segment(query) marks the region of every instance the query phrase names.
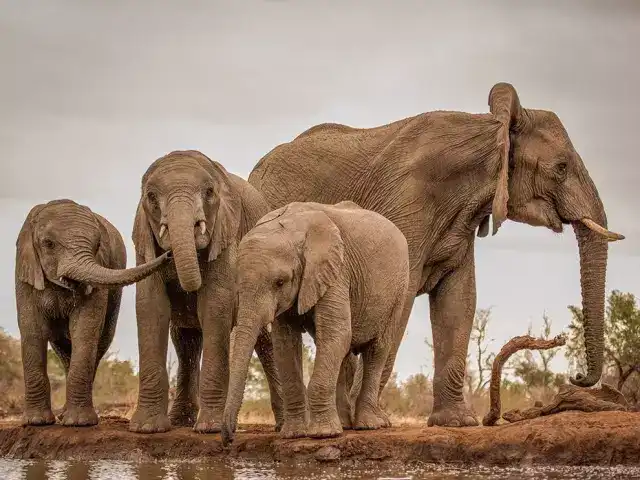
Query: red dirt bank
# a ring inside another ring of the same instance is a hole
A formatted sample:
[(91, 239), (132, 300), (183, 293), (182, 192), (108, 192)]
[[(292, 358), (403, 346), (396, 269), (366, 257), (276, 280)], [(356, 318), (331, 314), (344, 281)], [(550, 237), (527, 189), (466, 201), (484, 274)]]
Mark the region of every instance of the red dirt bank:
[(266, 460), (302, 459), (333, 460), (372, 460), (472, 463), (500, 465), (508, 464), (603, 465), (640, 465), (640, 412), (567, 412), (496, 427), (451, 428), (412, 426), (399, 427), (372, 432), (348, 431), (340, 438), (321, 440), (302, 439), (280, 440), (271, 427), (262, 425), (240, 426), (248, 432), (238, 432), (231, 450), (222, 449), (219, 435), (199, 435), (185, 427), (161, 434), (149, 435), (129, 433), (125, 419), (102, 418), (100, 426), (84, 428), (64, 428), (60, 425), (24, 428), (15, 422), (0, 422), (0, 456), (25, 459), (70, 459), (83, 460), (112, 459), (138, 461), (150, 461), (158, 459), (236, 456)]

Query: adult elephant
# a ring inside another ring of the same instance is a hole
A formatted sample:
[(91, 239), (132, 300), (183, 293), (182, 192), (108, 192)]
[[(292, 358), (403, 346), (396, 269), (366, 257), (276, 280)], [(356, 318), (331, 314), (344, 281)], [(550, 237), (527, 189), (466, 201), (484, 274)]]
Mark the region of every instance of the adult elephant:
[(47, 374), (47, 343), (49, 342), (62, 363), (66, 377), (66, 402), (60, 417), (64, 426), (84, 426), (98, 424), (98, 418), (93, 405), (92, 389), (97, 366), (112, 342), (118, 317), (123, 287), (150, 275), (168, 261), (168, 253), (131, 269), (126, 269), (126, 251), (122, 237), (112, 224), (89, 208), (66, 198), (37, 205), (30, 210), (18, 236), (16, 247), (15, 282), (17, 311), (20, 334), (25, 386), (24, 425), (43, 425), (55, 423), (55, 419), (51, 410), (50, 386)]
[[(622, 235), (608, 231), (605, 211), (597, 190), (563, 125), (554, 112), (522, 108), (514, 86), (498, 82), (489, 93), (490, 114), (438, 111), (421, 114), (375, 128), (359, 129), (333, 123), (317, 125), (307, 130), (290, 142), (277, 146), (260, 160), (249, 176), (249, 182), (259, 190), (273, 209), (294, 201), (312, 201), (331, 204), (346, 200), (382, 214), (394, 222), (407, 238), (410, 256), (410, 284), (404, 315), (407, 320), (416, 295), (429, 294), (435, 362), (433, 410), (428, 425), (463, 426), (478, 425), (473, 412), (465, 405), (462, 392), (468, 344), (476, 303), (474, 252), (474, 233), (483, 238), (489, 231), (489, 217), (493, 216), (493, 235), (506, 219), (563, 232), (563, 225), (571, 224), (576, 234), (579, 252), (588, 372), (570, 380), (574, 385), (593, 386), (601, 376), (603, 357), (603, 320), (608, 241), (623, 239)], [(381, 382), (386, 383), (395, 359), (391, 358)]]
[[(149, 433), (167, 431), (173, 425), (193, 425), (196, 431), (206, 433), (219, 432), (225, 403), (229, 372), (229, 345), (235, 305), (234, 287), (237, 246), (240, 240), (269, 209), (261, 195), (244, 180), (226, 171), (223, 166), (197, 151), (174, 151), (156, 160), (143, 175), (141, 194), (133, 229), (136, 259), (139, 264), (151, 261), (165, 251), (172, 250), (175, 261), (138, 284), (136, 291), (136, 308), (140, 364), (138, 406), (130, 422), (130, 431)], [(263, 330), (255, 347), (268, 381), (277, 431), (282, 424), (283, 415), (280, 383), (275, 365), (270, 333)], [(166, 361), (169, 331), (178, 357), (177, 393), (168, 417), (168, 384)]]

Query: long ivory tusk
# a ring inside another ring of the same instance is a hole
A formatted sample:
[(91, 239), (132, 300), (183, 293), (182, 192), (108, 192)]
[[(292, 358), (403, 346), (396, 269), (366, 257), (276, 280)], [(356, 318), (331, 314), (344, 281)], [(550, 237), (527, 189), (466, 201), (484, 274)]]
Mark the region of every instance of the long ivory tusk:
[(595, 232), (606, 237), (610, 241), (614, 241), (621, 240), (625, 239), (625, 236), (621, 234), (609, 231), (592, 220), (588, 218), (584, 218), (580, 220), (586, 227)]
[(166, 228), (165, 224), (162, 224), (160, 228), (159, 234), (159, 238), (162, 238), (165, 232), (166, 232)]
[(206, 232), (206, 222), (201, 220), (198, 223), (200, 227), (200, 231), (203, 236)]

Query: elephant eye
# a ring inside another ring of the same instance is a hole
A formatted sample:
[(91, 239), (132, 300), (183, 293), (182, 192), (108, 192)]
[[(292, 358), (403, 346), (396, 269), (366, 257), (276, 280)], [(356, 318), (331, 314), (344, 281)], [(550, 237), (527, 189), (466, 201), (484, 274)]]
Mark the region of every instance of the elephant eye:
[(156, 192), (148, 192), (147, 194), (147, 198), (150, 203), (154, 205), (157, 203), (157, 195), (154, 193)]
[(285, 282), (284, 279), (280, 278), (275, 281), (276, 288), (277, 286), (279, 288), (283, 286)]
[(214, 193), (214, 191), (213, 187), (208, 187), (207, 189), (206, 187), (205, 194), (207, 198), (209, 198), (213, 197)]
[(557, 168), (558, 173), (563, 174), (565, 174), (566, 173), (567, 165), (565, 162), (560, 162), (562, 163), (557, 164), (556, 168)]
[(50, 250), (54, 248), (56, 243), (49, 239), (44, 239), (42, 242), (43, 247), (46, 249)]

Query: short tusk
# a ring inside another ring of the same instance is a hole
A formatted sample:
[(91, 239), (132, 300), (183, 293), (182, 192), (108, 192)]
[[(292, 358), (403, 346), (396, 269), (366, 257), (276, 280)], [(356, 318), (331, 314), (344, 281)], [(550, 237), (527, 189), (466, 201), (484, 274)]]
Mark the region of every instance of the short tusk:
[(164, 234), (166, 231), (166, 225), (164, 224), (162, 224), (160, 228), (159, 234), (159, 238), (162, 238)]
[(90, 285), (86, 285), (85, 288), (85, 295), (90, 295), (92, 293), (93, 289), (94, 288)]
[(599, 234), (605, 237), (610, 241), (614, 241), (621, 240), (625, 239), (625, 236), (621, 234), (609, 231), (592, 220), (588, 218), (584, 218), (579, 220), (588, 228), (594, 232)]
[(199, 224), (201, 234), (204, 235), (206, 232), (206, 222), (201, 220), (201, 221), (198, 222), (198, 226)]
[(266, 329), (269, 334), (272, 332), (272, 322), (271, 322), (267, 324)]

